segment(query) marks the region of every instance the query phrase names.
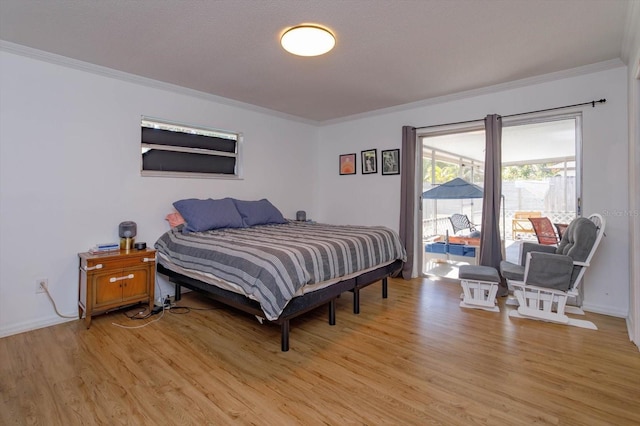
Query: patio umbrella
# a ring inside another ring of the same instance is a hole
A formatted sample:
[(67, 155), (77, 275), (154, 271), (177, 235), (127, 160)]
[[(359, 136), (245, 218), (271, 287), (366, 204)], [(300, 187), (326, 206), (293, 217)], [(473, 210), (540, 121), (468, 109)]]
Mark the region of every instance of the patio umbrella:
[[(421, 197), (424, 199), (460, 199), (483, 198), (483, 189), (477, 185), (468, 182), (460, 178), (456, 178), (452, 180), (423, 192)], [(505, 213), (503, 207), (503, 241), (504, 239)]]
[(483, 198), (483, 189), (477, 185), (468, 182), (460, 178), (455, 178), (455, 179), (423, 192), (421, 197), (424, 199), (458, 199)]

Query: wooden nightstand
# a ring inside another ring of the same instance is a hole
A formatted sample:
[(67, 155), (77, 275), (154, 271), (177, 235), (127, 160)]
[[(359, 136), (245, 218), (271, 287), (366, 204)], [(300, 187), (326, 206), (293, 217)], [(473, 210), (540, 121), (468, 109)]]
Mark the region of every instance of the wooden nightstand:
[(80, 264), (79, 273), (79, 318), (84, 311), (86, 328), (90, 327), (92, 315), (102, 313), (125, 306), (145, 302), (149, 303), (149, 309), (153, 309), (154, 303), (155, 275), (155, 250), (150, 249), (142, 250), (125, 250), (103, 253), (79, 253)]

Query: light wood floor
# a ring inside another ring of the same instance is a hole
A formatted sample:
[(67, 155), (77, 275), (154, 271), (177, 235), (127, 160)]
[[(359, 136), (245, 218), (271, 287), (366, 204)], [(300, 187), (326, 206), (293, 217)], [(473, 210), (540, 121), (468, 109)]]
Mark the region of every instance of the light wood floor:
[(280, 352), (279, 327), (259, 324), (255, 318), (190, 294), (179, 305), (216, 307), (180, 315), (167, 312), (161, 320), (141, 329), (127, 330), (111, 324), (141, 325), (118, 312), (96, 317), (88, 331), (77, 321), (0, 339), (0, 425), (78, 425), (231, 424), (287, 425), (292, 424), (364, 424), (521, 425), (538, 424), (567, 425), (640, 425), (640, 351), (629, 341), (624, 320), (588, 313), (601, 330), (594, 331), (522, 319), (509, 319), (502, 299), (500, 313), (458, 308), (460, 286), (448, 283), (417, 279), (410, 281), (390, 280), (389, 299), (381, 299), (379, 283), (361, 291), (361, 315), (351, 314), (352, 294), (344, 294), (337, 302), (337, 326), (329, 326), (322, 308), (292, 322), (290, 352)]

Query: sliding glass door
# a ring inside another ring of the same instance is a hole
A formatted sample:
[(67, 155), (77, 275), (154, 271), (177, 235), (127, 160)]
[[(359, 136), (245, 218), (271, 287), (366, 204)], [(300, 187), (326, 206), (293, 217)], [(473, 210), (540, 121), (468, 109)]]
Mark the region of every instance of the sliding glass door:
[[(528, 216), (548, 217), (553, 224), (567, 224), (580, 213), (580, 168), (581, 118), (578, 113), (552, 116), (505, 119), (503, 123), (502, 146), (502, 186), (501, 233), (507, 260), (518, 261), (519, 245), (523, 241), (537, 241), (530, 223)], [(427, 193), (421, 202), (422, 226), (418, 231), (422, 257), (421, 262), (423, 275), (456, 279), (458, 267), (463, 264), (475, 264), (479, 257), (478, 237), (482, 216), (482, 199), (458, 197), (432, 198)], [(484, 168), (485, 133), (481, 125), (477, 125), (425, 132), (417, 135), (422, 149), (421, 195), (458, 177), (470, 185), (483, 186)], [(462, 230), (454, 229), (451, 218), (465, 215), (474, 227)], [(460, 244), (469, 248), (451, 247), (460, 256), (445, 252), (447, 243)]]

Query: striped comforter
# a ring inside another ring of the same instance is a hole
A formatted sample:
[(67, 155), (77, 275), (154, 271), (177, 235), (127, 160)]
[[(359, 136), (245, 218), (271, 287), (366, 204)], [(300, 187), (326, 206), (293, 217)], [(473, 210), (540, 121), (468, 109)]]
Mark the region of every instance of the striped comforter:
[[(397, 259), (406, 260), (406, 253), (396, 232), (384, 227), (340, 226), (291, 221), (285, 224), (259, 226), (237, 229), (222, 229), (186, 234), (174, 229), (163, 234), (155, 244), (156, 249), (178, 266), (211, 274), (242, 287), (246, 294), (260, 303), (267, 319), (276, 320), (290, 300), (297, 295), (303, 286), (330, 280), (388, 263)], [(159, 256), (158, 261), (171, 270), (172, 265)]]

